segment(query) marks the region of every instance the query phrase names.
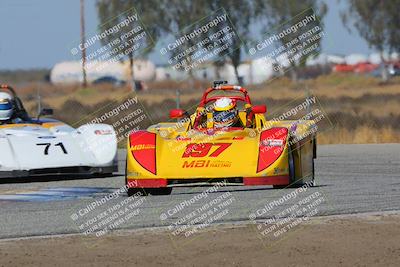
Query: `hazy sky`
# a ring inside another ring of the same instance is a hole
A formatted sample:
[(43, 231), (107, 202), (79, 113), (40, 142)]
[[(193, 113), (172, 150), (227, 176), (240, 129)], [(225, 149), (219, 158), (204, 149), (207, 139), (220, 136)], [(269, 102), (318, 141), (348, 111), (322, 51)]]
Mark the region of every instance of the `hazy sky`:
[[(0, 0), (0, 69), (50, 68), (59, 61), (74, 60), (69, 50), (73, 44), (79, 42), (80, 31), (79, 18), (79, 0)], [(325, 32), (328, 37), (323, 39), (322, 48), (324, 53), (344, 54), (357, 53), (365, 54), (372, 52), (364, 40), (354, 31), (350, 34), (343, 26), (340, 18), (336, 0), (327, 0), (329, 9), (328, 13), (325, 19)], [(95, 34), (98, 22), (95, 4), (96, 0), (86, 0), (86, 27), (87, 35)], [(150, 57), (154, 62), (159, 63), (157, 54), (153, 53)]]

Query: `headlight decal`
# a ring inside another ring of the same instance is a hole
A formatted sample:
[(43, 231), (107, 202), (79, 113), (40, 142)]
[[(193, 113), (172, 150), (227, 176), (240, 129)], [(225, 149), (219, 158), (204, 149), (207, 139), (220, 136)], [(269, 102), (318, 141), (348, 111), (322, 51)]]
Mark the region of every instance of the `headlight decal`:
[(277, 160), (281, 155), (285, 147), (288, 133), (288, 129), (281, 127), (275, 127), (277, 128), (272, 128), (264, 131), (260, 134), (259, 151), (257, 168), (257, 172), (260, 172), (264, 170)]
[(143, 168), (156, 175), (157, 174), (156, 165), (156, 134), (145, 131), (137, 131), (139, 132), (132, 133), (129, 138), (130, 140), (130, 149), (133, 157)]

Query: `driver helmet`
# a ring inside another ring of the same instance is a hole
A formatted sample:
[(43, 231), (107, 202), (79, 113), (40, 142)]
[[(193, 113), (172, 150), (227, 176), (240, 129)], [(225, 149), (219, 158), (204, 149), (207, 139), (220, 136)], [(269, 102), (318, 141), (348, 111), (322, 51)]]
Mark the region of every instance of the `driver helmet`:
[(218, 128), (228, 127), (233, 125), (237, 122), (238, 118), (238, 112), (236, 106), (236, 101), (226, 97), (224, 97), (219, 99), (215, 102), (213, 114), (214, 125), (217, 129)]
[(8, 120), (12, 117), (14, 108), (13, 105), (13, 99), (11, 95), (5, 92), (0, 92), (0, 121), (4, 121)]

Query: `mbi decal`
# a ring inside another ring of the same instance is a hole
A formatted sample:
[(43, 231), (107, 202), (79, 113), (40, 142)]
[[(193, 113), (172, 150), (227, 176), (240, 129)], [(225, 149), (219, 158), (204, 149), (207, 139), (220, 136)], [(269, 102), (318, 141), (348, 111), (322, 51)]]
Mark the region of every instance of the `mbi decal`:
[(183, 163), (182, 168), (216, 168), (231, 167), (231, 162), (227, 161), (220, 161), (202, 160), (195, 160), (191, 161), (186, 161)]
[[(192, 157), (196, 158), (207, 157), (211, 157), (216, 158), (230, 146), (231, 146), (231, 143), (202, 143), (196, 144), (195, 143), (188, 144), (181, 158), (188, 158)], [(184, 161), (182, 168), (196, 168), (219, 167), (217, 168), (224, 167), (230, 167), (232, 162), (226, 161), (222, 161), (200, 160), (193, 160), (191, 161)]]
[(142, 150), (155, 149), (155, 146), (152, 144), (138, 144), (140, 145), (135, 145), (131, 147), (132, 152), (133, 151)]

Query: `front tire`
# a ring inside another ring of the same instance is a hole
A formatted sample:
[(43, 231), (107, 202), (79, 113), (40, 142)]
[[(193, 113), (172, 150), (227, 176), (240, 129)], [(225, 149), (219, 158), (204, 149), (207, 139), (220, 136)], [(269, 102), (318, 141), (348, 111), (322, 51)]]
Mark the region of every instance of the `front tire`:
[[(163, 187), (161, 188), (127, 188), (127, 193), (128, 197), (129, 197), (133, 196), (139, 192), (140, 192), (142, 196), (146, 196), (150, 194), (153, 195), (170, 195), (172, 191), (172, 187)], [(125, 171), (125, 185), (128, 186), (127, 171), (127, 162), (126, 160)]]
[(149, 190), (150, 194), (155, 195), (170, 195), (172, 191), (172, 187), (164, 187), (160, 188), (156, 188), (146, 189)]
[(170, 195), (172, 191), (172, 187), (165, 187), (161, 188), (128, 188), (127, 193), (129, 197), (133, 196), (139, 192), (141, 193), (141, 196), (156, 195)]

